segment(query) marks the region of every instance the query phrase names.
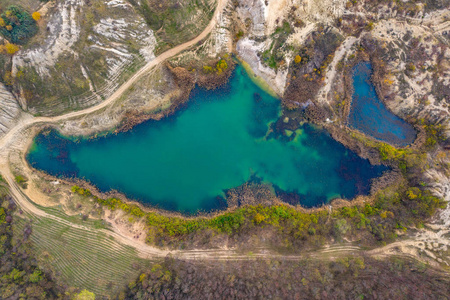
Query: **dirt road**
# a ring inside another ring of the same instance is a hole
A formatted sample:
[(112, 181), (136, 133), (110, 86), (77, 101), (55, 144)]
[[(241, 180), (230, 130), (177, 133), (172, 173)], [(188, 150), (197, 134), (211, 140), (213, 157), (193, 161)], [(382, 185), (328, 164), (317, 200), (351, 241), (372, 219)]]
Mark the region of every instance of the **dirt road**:
[[(23, 113), (21, 117), (13, 128), (0, 139), (0, 171), (3, 177), (9, 185), (11, 194), (15, 199), (21, 209), (31, 214), (42, 217), (50, 218), (58, 222), (80, 229), (87, 230), (92, 230), (84, 226), (72, 223), (63, 219), (47, 213), (40, 209), (34, 204), (30, 200), (21, 190), (15, 181), (9, 165), (9, 155), (14, 148), (22, 141), (27, 138), (26, 130), (33, 126), (54, 123), (73, 118), (96, 112), (112, 104), (116, 101), (139, 79), (161, 63), (170, 58), (195, 45), (203, 39), (207, 37), (216, 25), (222, 12), (226, 6), (229, 0), (218, 0), (217, 6), (214, 13), (213, 18), (201, 34), (192, 40), (177, 46), (163, 53), (145, 65), (126, 82), (119, 87), (109, 98), (96, 106), (54, 117), (34, 117), (29, 114)], [(161, 257), (166, 256), (169, 252), (140, 243), (120, 232), (108, 230), (100, 230), (113, 237), (120, 242), (133, 247), (144, 257)], [(175, 251), (170, 253), (176, 254)]]
[(81, 116), (95, 112), (110, 105), (119, 99), (122, 94), (127, 90), (138, 80), (159, 64), (172, 57), (193, 46), (209, 35), (219, 20), (221, 14), (228, 2), (228, 0), (218, 0), (217, 6), (212, 19), (202, 33), (194, 39), (179, 45), (163, 53), (148, 63), (123, 84), (108, 98), (104, 101), (94, 106), (78, 111), (68, 113), (63, 115), (52, 117), (34, 117), (24, 114), (23, 118), (0, 140), (0, 153), (4, 155), (8, 148), (20, 134), (23, 131), (32, 125), (46, 123), (53, 123)]
[[(96, 112), (114, 103), (138, 80), (159, 64), (189, 48), (208, 36), (208, 35), (216, 25), (221, 13), (227, 4), (229, 0), (218, 0), (217, 8), (211, 21), (202, 33), (194, 39), (165, 52), (148, 63), (121, 86), (107, 99), (98, 105), (82, 110), (53, 117), (34, 117), (25, 113), (11, 130), (0, 139), (0, 172), (10, 187), (10, 192), (22, 210), (39, 217), (49, 218), (65, 225), (88, 231), (94, 230), (85, 226), (72, 223), (66, 220), (50, 214), (38, 208), (23, 192), (17, 184), (11, 171), (9, 159), (10, 153), (23, 145), (23, 141), (30, 138), (27, 130), (34, 126), (54, 123)], [(153, 247), (134, 239), (130, 236), (121, 232), (116, 227), (112, 230), (100, 229), (98, 230), (112, 237), (122, 244), (130, 246), (137, 250), (140, 256), (144, 258), (151, 258), (164, 257), (169, 254), (184, 259), (231, 259), (235, 260), (259, 258), (273, 258), (299, 260), (304, 259), (306, 255), (313, 255), (331, 256), (348, 255), (352, 252), (365, 251), (351, 245), (345, 245), (324, 249), (315, 253), (294, 255), (289, 256), (272, 253), (265, 249), (256, 249), (251, 255), (240, 253), (233, 249), (190, 250), (186, 251), (169, 251)], [(386, 249), (381, 248), (372, 255), (383, 255), (387, 253)], [(350, 46), (354, 41), (349, 40), (346, 46)]]

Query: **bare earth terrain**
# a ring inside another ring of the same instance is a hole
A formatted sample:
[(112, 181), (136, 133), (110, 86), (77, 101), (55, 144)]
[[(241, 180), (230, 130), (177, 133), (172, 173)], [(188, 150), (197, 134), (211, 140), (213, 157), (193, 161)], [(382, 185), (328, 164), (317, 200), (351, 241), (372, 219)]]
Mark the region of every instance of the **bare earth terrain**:
[[(358, 56), (363, 40), (376, 39), (389, 56), (379, 89), (383, 91), (388, 109), (405, 119), (417, 121), (421, 119), (443, 126), (446, 140), (450, 140), (450, 47), (450, 14), (448, 7), (428, 13), (420, 3), (414, 13), (400, 18), (394, 8), (383, 3), (378, 8), (381, 13), (371, 11), (371, 6), (343, 1), (251, 0), (217, 0), (213, 17), (204, 30), (196, 37), (157, 55), (158, 33), (148, 29), (143, 17), (135, 17), (136, 9), (127, 1), (100, 1), (99, 8), (104, 14), (89, 33), (84, 33), (77, 20), (79, 9), (87, 9), (84, 1), (71, 0), (58, 3), (51, 1), (39, 8), (48, 31), (45, 48), (33, 47), (20, 52), (12, 59), (15, 75), (21, 67), (36, 68), (40, 76), (50, 76), (63, 55), (70, 53), (77, 59), (79, 55), (74, 50), (82, 37), (92, 42), (88, 48), (95, 53), (99, 51), (108, 57), (107, 80), (99, 80), (97, 87), (87, 63), (77, 60), (78, 75), (86, 80), (87, 93), (56, 108), (52, 104), (55, 114), (39, 116), (41, 107), (29, 109), (22, 92), (10, 92), (0, 82), (0, 172), (20, 210), (19, 218), (42, 221), (40, 235), (47, 221), (57, 228), (88, 236), (100, 236), (118, 248), (124, 247), (139, 259), (153, 261), (170, 256), (185, 260), (232, 260), (277, 259), (298, 261), (307, 258), (334, 259), (355, 254), (379, 258), (392, 257), (410, 258), (450, 271), (450, 206), (439, 211), (422, 228), (413, 228), (406, 233), (400, 232), (395, 242), (371, 249), (364, 248), (347, 240), (315, 251), (298, 254), (283, 254), (265, 247), (257, 248), (248, 254), (236, 248), (192, 249), (170, 249), (148, 245), (144, 221), (133, 222), (126, 213), (105, 209), (102, 218), (89, 216), (90, 223), (79, 222), (79, 214), (72, 209), (72, 196), (69, 185), (44, 176), (30, 167), (25, 160), (25, 155), (36, 133), (46, 126), (54, 127), (65, 133), (87, 135), (110, 129), (118, 125), (136, 100), (135, 88), (145, 86), (149, 101), (137, 106), (149, 111), (170, 106), (172, 98), (180, 97), (181, 89), (152, 87), (165, 84), (174, 78), (167, 75), (167, 65), (182, 66), (185, 61), (201, 61), (234, 51), (264, 89), (283, 98), (298, 78), (291, 75), (300, 62), (294, 62), (298, 53), (309, 53), (316, 41), (311, 38), (331, 33), (343, 38), (333, 53), (316, 61), (312, 59), (302, 69), (304, 79), (320, 69), (325, 74), (314, 97), (303, 103), (295, 104), (324, 108), (326, 114), (321, 123), (344, 127), (340, 107), (346, 106), (345, 73), (352, 58)], [(448, 148), (441, 147), (425, 156), (430, 167), (422, 176), (430, 182), (427, 187), (438, 197), (450, 203), (450, 175), (445, 166), (450, 166), (450, 153)], [(22, 188), (16, 179), (18, 173), (30, 180), (27, 188)], [(355, 29), (358, 22), (366, 24), (362, 34)], [(109, 19), (105, 12), (116, 11), (119, 17)], [(98, 293), (107, 293), (104, 283)], [(285, 31), (286, 23), (295, 24)], [(189, 66), (188, 70), (194, 73), (195, 67)], [(142, 44), (132, 46), (136, 39)], [(56, 8), (58, 13), (50, 15)]]

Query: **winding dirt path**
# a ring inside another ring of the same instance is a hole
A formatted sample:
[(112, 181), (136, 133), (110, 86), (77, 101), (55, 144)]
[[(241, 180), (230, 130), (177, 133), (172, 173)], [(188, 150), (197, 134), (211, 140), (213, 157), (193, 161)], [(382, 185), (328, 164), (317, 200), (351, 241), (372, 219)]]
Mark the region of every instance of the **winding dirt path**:
[[(23, 141), (29, 138), (27, 130), (34, 126), (45, 124), (50, 124), (96, 112), (112, 104), (120, 98), (126, 90), (130, 88), (135, 82), (158, 65), (168, 59), (191, 47), (208, 36), (218, 22), (220, 15), (227, 5), (228, 0), (218, 0), (217, 7), (211, 21), (201, 34), (194, 39), (165, 52), (149, 62), (120, 87), (107, 99), (96, 106), (54, 117), (34, 117), (24, 112), (13, 128), (0, 139), (0, 172), (10, 188), (10, 192), (23, 211), (33, 215), (54, 220), (62, 224), (90, 232), (92, 229), (79, 224), (75, 224), (64, 219), (50, 214), (38, 208), (20, 188), (15, 181), (10, 168), (9, 159), (11, 151), (21, 147)], [(135, 239), (124, 233), (120, 232), (117, 227), (112, 230), (103, 229), (97, 230), (113, 238), (122, 244), (130, 246), (135, 249), (140, 257), (151, 259), (163, 257), (170, 255), (184, 259), (234, 260), (245, 260), (257, 258), (268, 258), (294, 260), (304, 259), (308, 256), (317, 257), (336, 257), (350, 254), (354, 252), (363, 252), (371, 255), (371, 251), (366, 251), (352, 245), (341, 245), (329, 247), (315, 252), (292, 255), (283, 255), (274, 253), (266, 249), (255, 249), (255, 253), (247, 254), (231, 249), (192, 250), (170, 251), (153, 247)], [(381, 248), (373, 251), (372, 255), (382, 256), (392, 254)], [(351, 46), (354, 41), (349, 39), (347, 46)], [(385, 248), (391, 249), (392, 245)]]
[[(63, 224), (87, 231), (92, 230), (80, 224), (75, 224), (53, 215), (47, 213), (36, 206), (22, 191), (15, 181), (9, 165), (9, 157), (12, 150), (17, 147), (17, 143), (27, 138), (26, 130), (34, 126), (54, 123), (92, 113), (102, 109), (112, 104), (116, 101), (139, 79), (161, 63), (170, 58), (193, 46), (208, 36), (217, 24), (223, 11), (228, 3), (228, 0), (218, 0), (217, 5), (212, 19), (202, 33), (195, 38), (187, 42), (177, 46), (163, 53), (148, 63), (123, 84), (107, 99), (97, 105), (81, 110), (54, 117), (34, 117), (24, 112), (21, 117), (10, 131), (0, 138), (0, 171), (3, 177), (9, 185), (11, 194), (15, 199), (18, 205), (25, 211), (31, 214), (42, 217), (49, 218)], [(163, 257), (167, 255), (169, 251), (156, 248), (137, 241), (118, 231), (104, 230), (99, 230), (113, 237), (121, 243), (132, 247), (136, 249), (141, 257)], [(169, 253), (175, 254), (176, 250)]]
[(209, 35), (218, 22), (221, 14), (228, 2), (228, 0), (219, 0), (212, 19), (202, 33), (195, 38), (189, 41), (179, 45), (163, 53), (148, 63), (123, 84), (108, 98), (104, 101), (94, 106), (78, 111), (71, 112), (63, 115), (52, 117), (33, 117), (30, 115), (25, 114), (23, 118), (5, 135), (0, 140), (0, 151), (3, 154), (19, 134), (27, 128), (33, 125), (41, 123), (53, 123), (77, 117), (95, 112), (110, 105), (120, 98), (126, 90), (127, 90), (139, 79), (159, 64), (172, 57), (193, 46)]

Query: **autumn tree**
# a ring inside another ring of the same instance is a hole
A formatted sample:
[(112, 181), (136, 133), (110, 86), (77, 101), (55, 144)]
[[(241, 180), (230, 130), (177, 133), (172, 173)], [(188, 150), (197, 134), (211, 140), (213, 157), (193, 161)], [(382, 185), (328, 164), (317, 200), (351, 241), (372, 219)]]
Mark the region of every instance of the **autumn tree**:
[(6, 43), (5, 48), (7, 53), (11, 55), (15, 54), (18, 50), (19, 52), (19, 47), (17, 45), (10, 43)]
[(34, 12), (32, 13), (32, 17), (35, 21), (39, 21), (41, 17), (41, 14), (38, 12)]
[(294, 61), (297, 65), (299, 63), (303, 60), (302, 59), (300, 55), (296, 55)]
[(218, 74), (221, 74), (223, 71), (224, 70), (228, 68), (227, 62), (223, 59), (222, 59), (218, 61), (216, 65), (216, 68), (218, 72)]
[(6, 44), (4, 45), (0, 45), (0, 53), (12, 55), (16, 53), (16, 52), (20, 50), (20, 49), (17, 45), (6, 42)]

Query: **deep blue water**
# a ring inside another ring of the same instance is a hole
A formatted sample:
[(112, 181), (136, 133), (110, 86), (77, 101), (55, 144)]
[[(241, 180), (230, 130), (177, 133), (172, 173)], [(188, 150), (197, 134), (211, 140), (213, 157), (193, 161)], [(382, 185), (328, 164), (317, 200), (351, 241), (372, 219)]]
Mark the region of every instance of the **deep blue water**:
[(373, 85), (370, 80), (372, 69), (370, 63), (364, 62), (356, 65), (353, 69), (353, 84), (354, 92), (349, 117), (349, 123), (350, 127), (354, 128), (376, 139), (390, 143), (399, 146), (406, 146), (412, 143), (416, 137), (416, 132), (411, 125), (388, 110), (384, 104), (379, 98)]

